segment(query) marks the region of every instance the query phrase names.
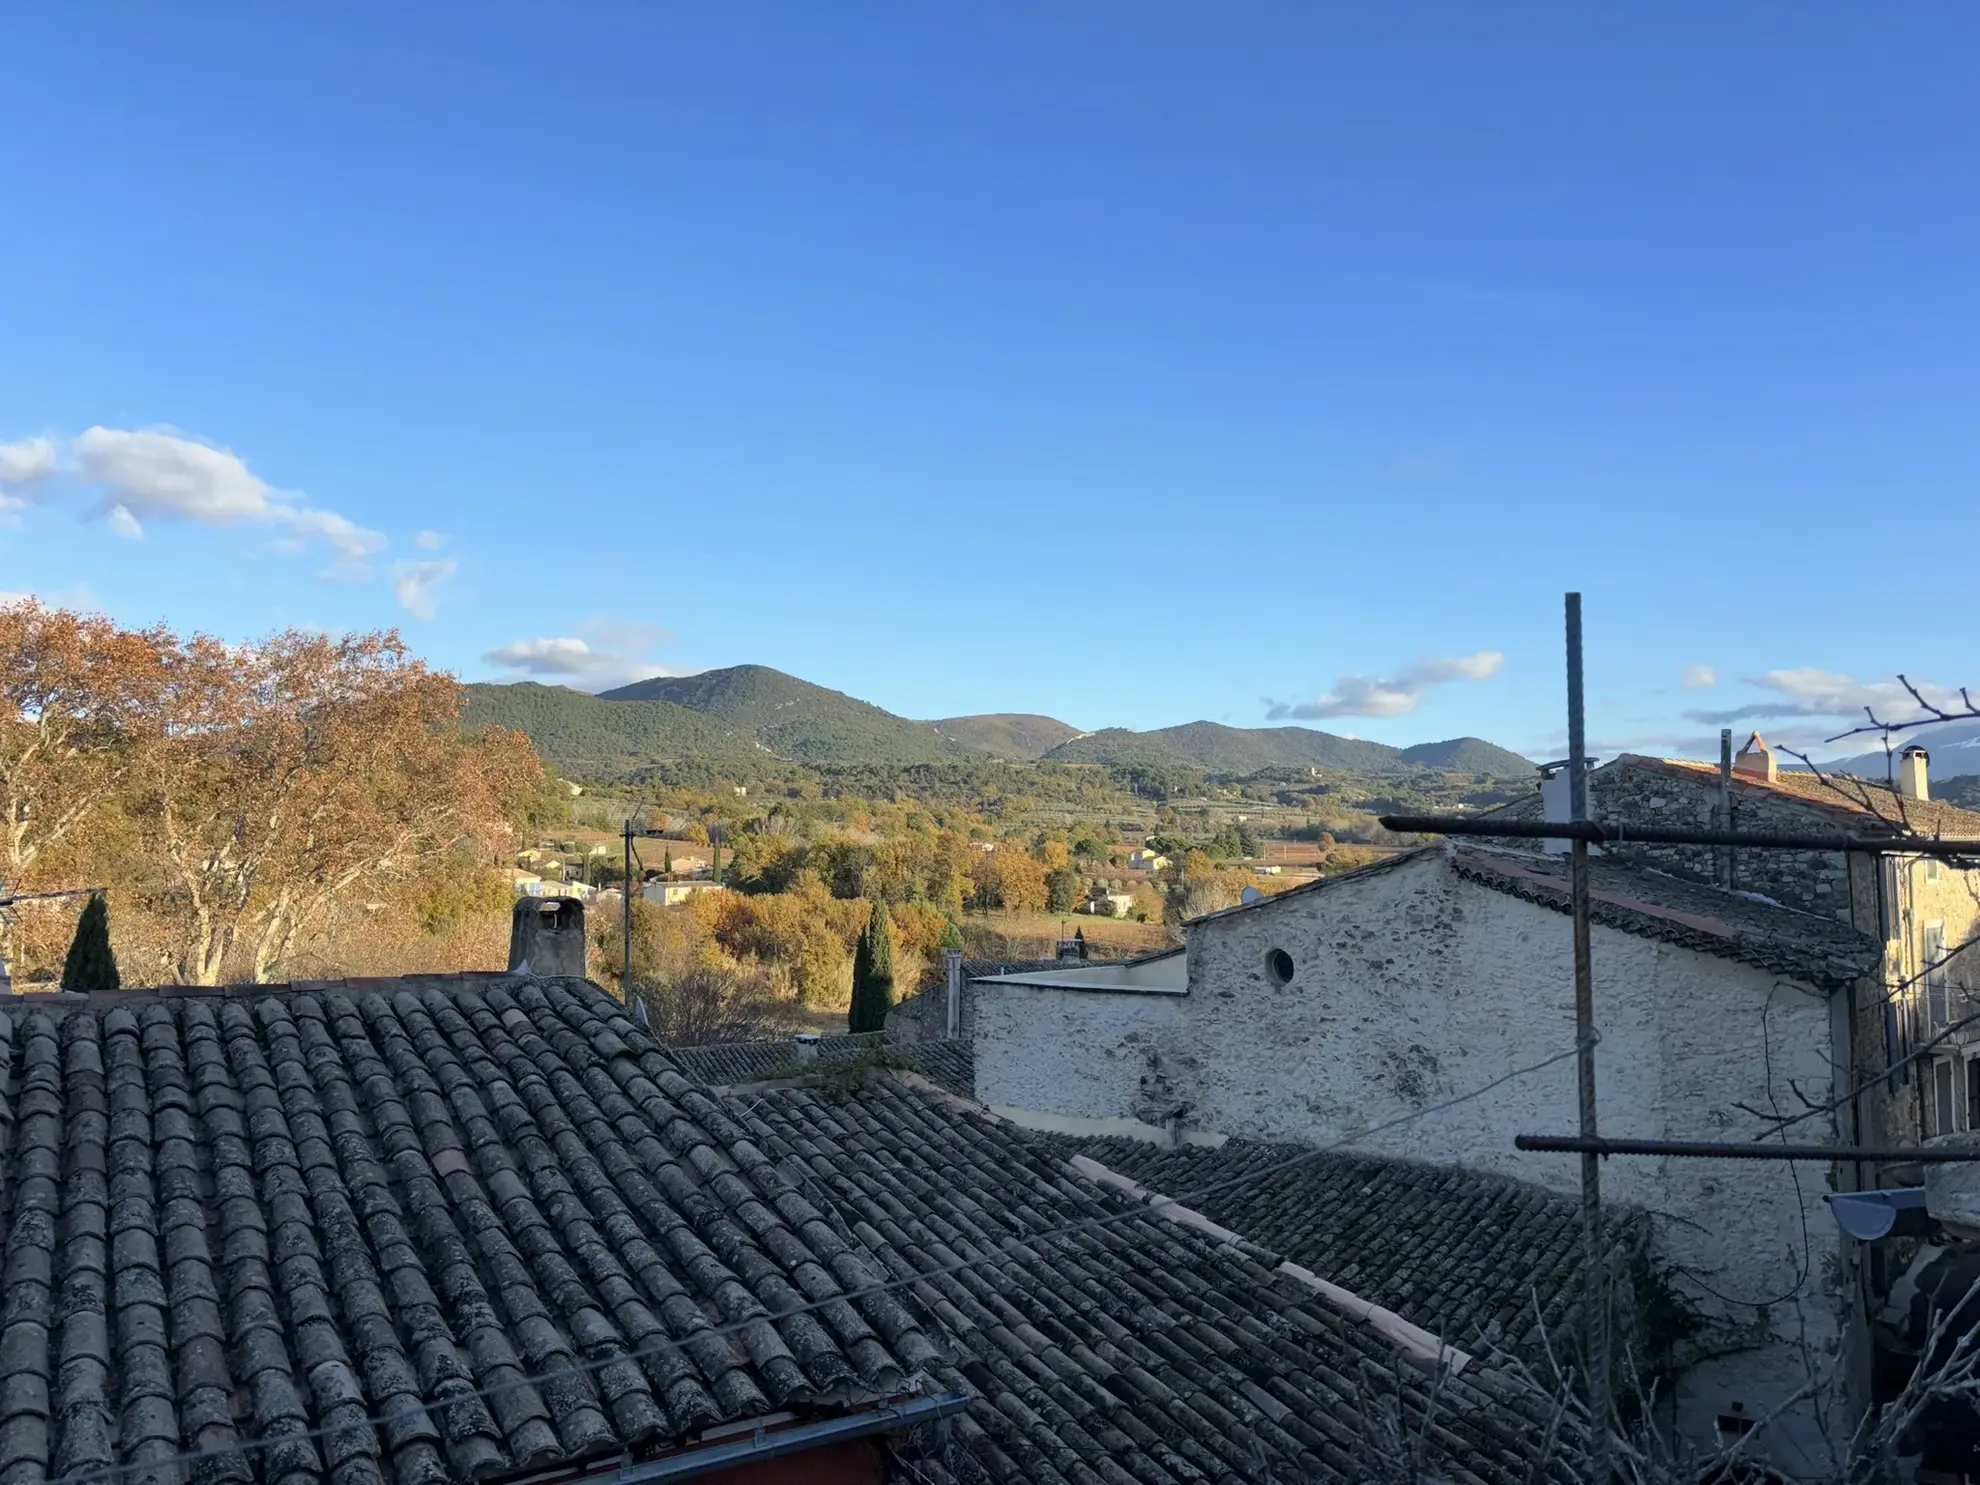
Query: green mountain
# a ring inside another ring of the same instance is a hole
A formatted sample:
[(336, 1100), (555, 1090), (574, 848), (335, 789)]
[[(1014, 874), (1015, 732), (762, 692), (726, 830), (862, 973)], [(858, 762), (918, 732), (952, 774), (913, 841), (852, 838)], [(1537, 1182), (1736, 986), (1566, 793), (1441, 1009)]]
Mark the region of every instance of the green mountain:
[(1300, 727), (1244, 729), (1200, 721), (1145, 733), (1113, 728), (1079, 736), (1044, 753), (1047, 761), (1102, 763), (1145, 761), (1187, 767), (1209, 774), (1246, 774), (1273, 767), (1314, 767), (1341, 772), (1374, 773), (1414, 767), (1515, 776), (1531, 771), (1532, 764), (1515, 754), (1472, 737), (1400, 748)]
[(1415, 745), (1400, 750), (1400, 759), (1405, 764), (1455, 773), (1474, 773), (1497, 777), (1516, 777), (1531, 774), (1535, 764), (1522, 756), (1478, 738), (1468, 736), (1449, 740)]
[(989, 714), (942, 719), (930, 724), (944, 737), (985, 755), (1006, 760), (1037, 760), (1053, 749), (1079, 736), (1078, 729), (1051, 717), (1031, 714)]
[(1272, 766), (1318, 767), (1358, 773), (1397, 767), (1400, 751), (1386, 745), (1341, 737), (1302, 727), (1244, 729), (1202, 721), (1140, 733), (1118, 727), (1080, 736), (1045, 753), (1048, 761), (1107, 763), (1138, 761), (1161, 762), (1215, 774), (1246, 774)]
[(810, 765), (897, 766), (1001, 760), (1102, 764), (1149, 764), (1215, 775), (1245, 775), (1272, 768), (1319, 768), (1334, 772), (1377, 774), (1419, 768), (1507, 777), (1530, 772), (1526, 759), (1473, 737), (1399, 748), (1295, 726), (1248, 729), (1202, 721), (1146, 732), (1118, 728), (1083, 734), (1048, 716), (997, 713), (920, 723), (767, 667), (746, 665), (689, 676), (653, 678), (595, 696), (532, 682), (470, 685), (464, 726), (504, 725), (527, 733), (545, 758), (560, 768), (598, 778), (619, 776), (659, 763), (764, 764), (772, 757)]
[(808, 764), (864, 763), (896, 765), (955, 761), (975, 756), (971, 750), (942, 736), (932, 724), (906, 720), (871, 704), (763, 666), (744, 665), (682, 677), (657, 677), (600, 694), (601, 704), (664, 702), (711, 717), (737, 731), (749, 733), (776, 755)]
[(470, 684), (461, 725), (470, 730), (495, 725), (525, 732), (545, 759), (561, 769), (596, 777), (613, 777), (642, 765), (688, 758), (741, 758), (758, 751), (755, 741), (705, 714), (667, 701), (614, 702), (564, 688), (531, 682)]

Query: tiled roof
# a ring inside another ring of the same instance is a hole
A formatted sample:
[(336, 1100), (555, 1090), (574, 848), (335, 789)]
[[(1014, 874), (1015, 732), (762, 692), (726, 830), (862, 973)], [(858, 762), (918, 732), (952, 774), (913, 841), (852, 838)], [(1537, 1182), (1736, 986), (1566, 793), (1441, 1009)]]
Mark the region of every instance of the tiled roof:
[(165, 1485), (186, 1453), (193, 1485), (454, 1485), (530, 1469), (610, 1469), (630, 1451), (668, 1452), (715, 1425), (788, 1411), (815, 1416), (921, 1390), (966, 1394), (954, 1449), (931, 1447), (915, 1466), (931, 1482), (1131, 1482), (1365, 1479), (1368, 1439), (1434, 1411), (1430, 1452), (1480, 1481), (1573, 1477), (1565, 1464), (1527, 1473), (1551, 1407), (1482, 1361), (1433, 1384), (1388, 1339), (1246, 1245), (1220, 1244), (1074, 1172), (1061, 1151), (947, 1094), (884, 1077), (852, 1094), (781, 1086), (723, 1099), (693, 1081), (601, 991), (584, 981), (491, 978), (312, 990), (23, 998), (0, 1015), (0, 1198), (5, 1202), (0, 1318), (0, 1485), (120, 1469), (114, 1485)]
[[(1825, 987), (1840, 987), (1868, 973), (1877, 965), (1882, 950), (1872, 940), (1838, 920), (1680, 879), (1609, 857), (1593, 856), (1590, 861), (1591, 919), (1606, 926), (1724, 958), (1734, 959)], [(1561, 912), (1571, 911), (1568, 856), (1460, 845), (1449, 850), (1454, 871), (1473, 882)]]
[[(1484, 1355), (1497, 1346), (1538, 1364), (1546, 1346), (1577, 1333), (1583, 1250), (1578, 1202), (1519, 1180), (1447, 1166), (1244, 1140), (1166, 1149), (1145, 1140), (1053, 1138), (1150, 1189), (1179, 1200), (1262, 1246), (1442, 1337), (1449, 1344)], [(1646, 1235), (1642, 1221), (1611, 1209), (1609, 1234), (1619, 1265)]]
[[(1856, 833), (1874, 833), (1867, 821), (1881, 820), (1889, 829), (1930, 836), (1980, 837), (1980, 814), (1942, 801), (1901, 798), (1886, 784), (1844, 775), (1821, 775), (1782, 768), (1772, 780), (1736, 772), (1733, 777), (1734, 790), (1764, 790), (1843, 818)], [(1633, 766), (1671, 772), (1689, 778), (1703, 777), (1716, 785), (1718, 765), (1695, 760), (1653, 758), (1640, 755), (1623, 755), (1608, 766)]]
[[(801, 1075), (816, 1070), (799, 1061), (792, 1037), (687, 1047), (669, 1046), (667, 1052), (689, 1078), (714, 1087), (731, 1086), (775, 1078)], [(846, 1063), (887, 1048), (889, 1063), (910, 1065), (941, 1086), (966, 1096), (973, 1094), (973, 1049), (963, 1040), (890, 1044), (885, 1032), (820, 1037), (816, 1043), (819, 1063)]]
[[(940, 1353), (910, 1309), (883, 1292), (846, 1297), (885, 1278), (869, 1253), (747, 1138), (723, 1106), (682, 1076), (601, 991), (581, 981), (199, 997), (131, 996), (11, 1005), (0, 1021), (6, 1039), (4, 1315), (0, 1315), (0, 1481), (21, 1482), (201, 1451), (195, 1482), (259, 1479), (273, 1485), (436, 1485), (677, 1441), (724, 1420), (899, 1395)], [(117, 1482), (174, 1478), (156, 1469)], [(230, 1454), (245, 1439), (276, 1445)]]
[[(836, 1208), (898, 1278), (919, 1277), (913, 1292), (953, 1336), (960, 1360), (934, 1368), (937, 1382), (972, 1397), (956, 1426), (965, 1452), (993, 1481), (1130, 1485), (1134, 1482), (1368, 1480), (1376, 1475), (1367, 1450), (1389, 1416), (1418, 1420), (1436, 1388), (1429, 1451), (1467, 1480), (1523, 1480), (1546, 1414), (1501, 1371), (1479, 1361), (1437, 1382), (1401, 1359), (1391, 1341), (1282, 1273), (1262, 1250), (1227, 1246), (1158, 1218), (1146, 1207), (1074, 1173), (1062, 1144), (887, 1080), (849, 1098), (798, 1088), (770, 1090), (749, 1102), (764, 1148), (790, 1148), (804, 1164), (814, 1201)], [(968, 1480), (969, 1472), (938, 1460), (915, 1463), (928, 1481)], [(1532, 1479), (1571, 1479), (1575, 1472), (1557, 1461)]]

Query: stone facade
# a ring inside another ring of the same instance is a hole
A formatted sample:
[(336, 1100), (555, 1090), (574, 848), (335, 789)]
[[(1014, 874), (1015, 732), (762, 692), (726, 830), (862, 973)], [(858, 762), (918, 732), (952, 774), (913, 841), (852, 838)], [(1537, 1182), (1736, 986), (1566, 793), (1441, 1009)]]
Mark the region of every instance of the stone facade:
[[(976, 1051), (979, 1098), (1100, 1117), (1146, 1117), (1151, 1077), (1194, 1129), (1407, 1156), (1521, 1177), (1567, 1193), (1579, 1189), (1574, 1158), (1517, 1152), (1514, 1135), (1577, 1128), (1576, 1076), (1572, 1057), (1518, 1077), (1505, 1075), (1573, 1049), (1571, 928), (1567, 916), (1460, 877), (1437, 851), (1191, 925), (1187, 995), (1179, 1000), (1001, 988), (979, 1004)], [(1716, 1443), (1720, 1416), (1766, 1417), (1807, 1380), (1803, 1341), (1825, 1367), (1844, 1342), (1849, 1264), (1819, 1177), (1786, 1165), (1619, 1158), (1603, 1171), (1607, 1196), (1651, 1210), (1676, 1289), (1727, 1353), (1690, 1368), (1675, 1396), (1678, 1428), (1696, 1443)], [(1837, 1080), (1831, 1049), (1849, 1039), (1841, 999), (1758, 968), (1598, 925), (1593, 931), (1600, 1101), (1604, 1128), (1649, 1138), (1749, 1139), (1764, 1130), (1758, 1111), (1798, 1109), (1796, 1088), (1819, 1096)], [(1766, 1452), (1784, 1466), (1826, 1457), (1820, 1409), (1800, 1406), (1771, 1426)], [(1801, 1125), (1799, 1139), (1833, 1139), (1833, 1120)], [(1439, 1104), (1506, 1079), (1449, 1111)], [(1827, 1413), (1846, 1432), (1847, 1409)]]
[[(1907, 1144), (1936, 1133), (1980, 1128), (1980, 1024), (1950, 1032), (1943, 1049), (1885, 1079), (1887, 1069), (1964, 1017), (1980, 1015), (1980, 952), (1933, 954), (1927, 946), (1935, 941), (1951, 952), (1980, 933), (1980, 872), (1916, 857), (1880, 858), (1831, 852), (1755, 850), (1729, 853), (1732, 887), (1799, 909), (1840, 918), (1887, 948), (1882, 973), (1852, 995), (1856, 1081), (1867, 1091), (1855, 1101), (1853, 1138), (1866, 1144)], [(1723, 829), (1717, 772), (1626, 755), (1590, 774), (1591, 808), (1597, 819), (1613, 823)], [(1853, 809), (1806, 775), (1769, 783), (1735, 773), (1731, 788), (1731, 829), (1750, 831), (1876, 833), (1916, 809), (1871, 786), (1864, 794), (1872, 809)], [(1716, 882), (1729, 854), (1716, 847), (1626, 844), (1602, 851), (1695, 881)], [(1980, 834), (1939, 805), (1920, 829)], [(1506, 809), (1506, 817), (1541, 818), (1538, 795)], [(1946, 958), (1942, 988), (1927, 977), (1927, 965)]]

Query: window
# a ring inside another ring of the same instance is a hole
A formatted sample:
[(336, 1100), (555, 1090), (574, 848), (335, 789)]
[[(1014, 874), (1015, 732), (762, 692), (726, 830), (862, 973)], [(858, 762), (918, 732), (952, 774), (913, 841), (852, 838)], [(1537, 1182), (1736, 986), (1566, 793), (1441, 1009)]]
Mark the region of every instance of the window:
[(1954, 1062), (1950, 1059), (1934, 1059), (1932, 1065), (1930, 1091), (1927, 1111), (1928, 1137), (1955, 1132)]
[(1967, 1128), (1971, 1130), (1980, 1130), (1980, 1059), (1968, 1060), (1965, 1065), (1966, 1080)]
[(1274, 948), (1266, 955), (1266, 967), (1269, 976), (1275, 984), (1282, 986), (1287, 985), (1293, 978), (1295, 971), (1295, 965), (1290, 955), (1282, 949)]
[(1894, 998), (1887, 998), (1884, 1005), (1884, 1021), (1887, 1067), (1893, 1070), (1887, 1075), (1887, 1089), (1894, 1093), (1901, 1083), (1909, 1084), (1909, 1065), (1899, 1066), (1907, 1054), (1903, 1017)]
[(1944, 926), (1941, 921), (1925, 925), (1923, 953), (1929, 1024), (1934, 1032), (1943, 1030), (1950, 1024), (1950, 976), (1945, 945)]
[(1937, 857), (1928, 857), (1926, 863), (1925, 875), (1927, 883), (1935, 883), (1940, 880), (1941, 862)]

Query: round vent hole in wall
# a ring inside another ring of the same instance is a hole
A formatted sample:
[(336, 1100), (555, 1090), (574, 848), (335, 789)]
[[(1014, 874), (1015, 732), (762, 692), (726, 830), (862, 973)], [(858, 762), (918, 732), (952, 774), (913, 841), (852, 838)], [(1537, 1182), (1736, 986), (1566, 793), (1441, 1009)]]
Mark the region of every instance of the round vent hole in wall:
[(1295, 965), (1291, 956), (1285, 950), (1276, 948), (1269, 951), (1266, 957), (1266, 966), (1268, 974), (1274, 983), (1281, 986), (1287, 985), (1293, 978), (1295, 971)]

